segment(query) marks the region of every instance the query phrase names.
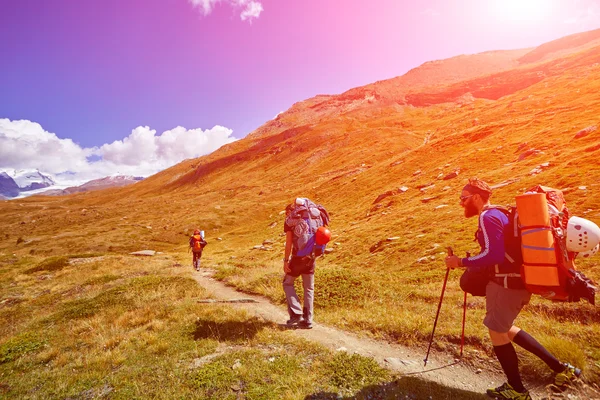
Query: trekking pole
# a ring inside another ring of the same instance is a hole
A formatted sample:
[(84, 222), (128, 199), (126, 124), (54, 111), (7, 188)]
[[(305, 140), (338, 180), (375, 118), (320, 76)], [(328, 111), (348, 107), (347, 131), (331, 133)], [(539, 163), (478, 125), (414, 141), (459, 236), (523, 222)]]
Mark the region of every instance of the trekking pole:
[[(463, 354), (465, 335), (465, 325), (466, 319), (467, 299), (467, 292), (464, 292), (463, 313), (462, 324), (461, 345), (460, 350), (460, 354), (459, 358), (462, 358)], [(470, 253), (468, 251), (467, 254), (467, 258), (470, 257)]]
[[(444, 280), (441, 294), (433, 327), (429, 342), (428, 348), (424, 362), (424, 368), (427, 364), (428, 358), (433, 340), (434, 334), (436, 327), (441, 307), (446, 286), (450, 270), (448, 267), (447, 269)], [(447, 248), (449, 257), (454, 254), (450, 246)]]

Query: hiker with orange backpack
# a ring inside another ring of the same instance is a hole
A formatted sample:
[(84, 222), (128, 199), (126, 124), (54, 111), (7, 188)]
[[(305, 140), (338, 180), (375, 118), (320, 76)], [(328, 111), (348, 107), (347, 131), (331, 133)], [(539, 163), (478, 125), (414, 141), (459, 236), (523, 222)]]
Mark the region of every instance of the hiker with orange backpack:
[(488, 329), (495, 353), (507, 378), (507, 383), (487, 390), (487, 396), (497, 399), (527, 400), (532, 398), (523, 385), (519, 371), (517, 354), (512, 344), (513, 342), (543, 360), (555, 373), (554, 385), (561, 390), (580, 376), (581, 370), (567, 363), (561, 362), (530, 335), (514, 325), (514, 321), (524, 306), (529, 303), (531, 295), (520, 276), (521, 263), (509, 254), (506, 242), (510, 238), (509, 220), (506, 214), (498, 208), (491, 205), (489, 201), (492, 191), (488, 184), (474, 177), (464, 186), (460, 198), (460, 204), (466, 218), (477, 216), (479, 221), (476, 239), (481, 249), (480, 254), (459, 259), (456, 255), (449, 255), (445, 260), (447, 268), (466, 268), (465, 272), (461, 278), (461, 286), (464, 290), (486, 296), (486, 315), (483, 322)]
[[(314, 293), (314, 275), (316, 258), (323, 254), (325, 246), (330, 239), (331, 234), (328, 228), (330, 218), (325, 208), (305, 198), (297, 198), (294, 202), (286, 207), (286, 217), (284, 228), (286, 240), (283, 264), (285, 275), (283, 281), (283, 289), (286, 297), (290, 319), (285, 323), (290, 327), (297, 327), (305, 329), (312, 329)], [(302, 307), (294, 287), (294, 280), (301, 276), (304, 292), (303, 306)]]
[(189, 240), (189, 245), (193, 255), (193, 266), (196, 271), (199, 271), (200, 267), (200, 262), (203, 250), (207, 243), (204, 238), (204, 232), (197, 229), (195, 229), (192, 235)]

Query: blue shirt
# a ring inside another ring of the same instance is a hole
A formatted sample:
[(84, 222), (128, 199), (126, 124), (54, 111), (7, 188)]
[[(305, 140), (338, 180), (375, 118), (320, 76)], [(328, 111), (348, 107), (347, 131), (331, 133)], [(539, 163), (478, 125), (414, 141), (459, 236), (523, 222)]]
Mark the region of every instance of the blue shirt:
[(509, 222), (507, 216), (500, 210), (493, 208), (488, 208), (483, 210), (479, 217), (479, 228), (476, 234), (476, 237), (481, 249), (480, 254), (462, 259), (462, 264), (466, 267), (477, 270), (487, 268), (496, 265), (508, 264), (508, 268), (512, 269), (509, 262), (505, 260), (505, 241), (504, 243), (505, 228)]

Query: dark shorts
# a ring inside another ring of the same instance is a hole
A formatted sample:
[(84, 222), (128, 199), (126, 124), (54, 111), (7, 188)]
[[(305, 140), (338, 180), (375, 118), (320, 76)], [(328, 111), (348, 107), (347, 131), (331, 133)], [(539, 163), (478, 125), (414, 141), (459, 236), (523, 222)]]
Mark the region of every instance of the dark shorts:
[(493, 331), (500, 333), (507, 333), (513, 325), (516, 318), (524, 306), (529, 303), (531, 295), (527, 290), (521, 289), (508, 289), (492, 281), (487, 284), (486, 291), (486, 315), (483, 322), (486, 327)]
[(292, 271), (288, 274), (294, 277), (297, 277), (303, 274), (314, 274), (315, 268), (316, 263), (314, 258), (308, 256), (304, 257), (297, 257), (293, 256), (291, 260), (289, 266)]

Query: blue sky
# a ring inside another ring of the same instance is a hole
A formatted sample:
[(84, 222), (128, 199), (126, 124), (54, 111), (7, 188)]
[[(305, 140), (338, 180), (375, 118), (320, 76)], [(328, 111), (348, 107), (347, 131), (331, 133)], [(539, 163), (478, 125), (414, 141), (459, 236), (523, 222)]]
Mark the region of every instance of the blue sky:
[[(23, 0), (0, 2), (0, 89), (0, 168), (38, 168), (55, 174), (69, 170), (85, 176), (128, 171), (135, 175), (147, 175), (187, 158), (200, 156), (247, 134), (296, 102), (320, 94), (336, 94), (360, 85), (400, 75), (426, 61), (491, 50), (530, 47), (576, 32), (600, 28), (600, 5), (595, 0), (424, 0), (420, 2), (385, 0), (370, 2), (359, 0), (125, 0), (55, 0), (51, 1)], [(16, 156), (8, 151), (30, 145), (32, 151)], [(69, 164), (65, 158), (78, 160)], [(21, 119), (32, 123), (15, 123)]]

